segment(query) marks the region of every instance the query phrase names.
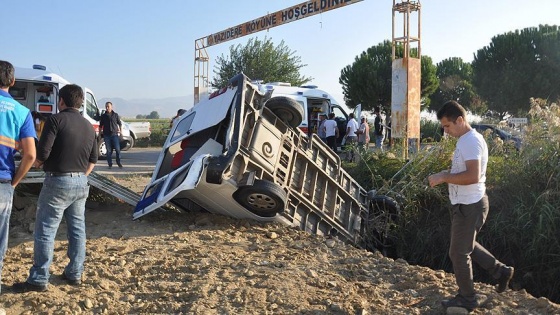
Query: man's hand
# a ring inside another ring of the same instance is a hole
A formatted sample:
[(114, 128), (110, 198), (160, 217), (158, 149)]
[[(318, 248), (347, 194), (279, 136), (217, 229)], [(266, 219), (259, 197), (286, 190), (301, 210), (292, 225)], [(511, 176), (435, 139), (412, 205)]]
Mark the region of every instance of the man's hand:
[(35, 168), (40, 168), (43, 164), (44, 162), (39, 160), (35, 160), (35, 162), (34, 162), (32, 167)]
[(27, 137), (20, 140), (20, 144), (22, 147), (22, 158), (19, 165), (16, 170), (15, 174), (12, 179), (12, 187), (15, 188), (32, 166), (36, 158), (36, 154), (35, 137)]
[(438, 185), (446, 182), (445, 179), (449, 173), (449, 171), (447, 170), (434, 174), (430, 175), (428, 178), (429, 183), (430, 187), (434, 187)]

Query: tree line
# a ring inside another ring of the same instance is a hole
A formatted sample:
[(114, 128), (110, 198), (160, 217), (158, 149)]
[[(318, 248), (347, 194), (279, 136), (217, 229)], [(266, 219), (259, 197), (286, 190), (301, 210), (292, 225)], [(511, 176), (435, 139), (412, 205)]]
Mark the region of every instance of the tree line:
[(159, 113), (156, 111), (152, 111), (150, 114), (146, 115), (139, 114), (134, 118), (139, 119), (159, 119), (160, 117)]
[[(555, 25), (542, 25), (510, 32), (492, 37), (490, 44), (476, 51), (472, 62), (467, 62), (457, 57), (451, 57), (434, 64), (431, 57), (425, 55), (421, 56), (421, 109), (435, 109), (448, 100), (456, 100), (472, 112), (479, 114), (490, 112), (496, 113), (502, 117), (506, 114), (526, 114), (530, 107), (529, 98), (534, 97), (553, 100), (560, 98), (560, 28)], [(262, 40), (251, 38), (245, 46), (230, 46), (230, 55), (217, 58), (212, 86), (216, 88), (225, 86), (230, 78), (242, 71), (251, 79), (260, 79), (266, 82), (288, 82), (297, 87), (314, 79), (300, 75), (300, 69), (307, 66), (282, 42), (275, 47), (270, 38)], [(380, 105), (386, 112), (390, 112), (392, 67), (392, 43), (386, 40), (357, 55), (354, 62), (341, 70), (339, 82), (342, 86), (346, 106), (353, 107), (361, 103), (363, 109), (370, 110)], [(402, 56), (403, 50), (402, 46), (396, 46), (396, 56)], [(417, 56), (417, 52), (412, 50), (411, 57)]]

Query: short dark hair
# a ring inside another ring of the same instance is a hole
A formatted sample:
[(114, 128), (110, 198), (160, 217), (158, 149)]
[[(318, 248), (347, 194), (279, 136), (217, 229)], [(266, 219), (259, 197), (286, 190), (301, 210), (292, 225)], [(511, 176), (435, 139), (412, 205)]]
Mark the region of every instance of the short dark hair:
[(7, 88), (11, 86), (14, 81), (15, 75), (15, 70), (12, 64), (11, 63), (6, 61), (0, 60), (0, 88)]
[(437, 119), (440, 120), (444, 117), (445, 117), (450, 121), (454, 122), (456, 121), (458, 117), (462, 117), (466, 122), (466, 111), (463, 106), (462, 106), (457, 102), (453, 100), (449, 100), (451, 101), (448, 101), (438, 110), (437, 115)]
[(332, 112), (328, 114), (328, 118), (331, 119), (335, 118), (335, 114)]
[(59, 93), (59, 97), (63, 100), (66, 106), (72, 108), (78, 108), (82, 105), (84, 101), (84, 97), (83, 90), (80, 86), (73, 84), (69, 84), (60, 89)]
[(374, 113), (380, 113), (380, 107), (379, 106), (375, 106), (374, 109)]

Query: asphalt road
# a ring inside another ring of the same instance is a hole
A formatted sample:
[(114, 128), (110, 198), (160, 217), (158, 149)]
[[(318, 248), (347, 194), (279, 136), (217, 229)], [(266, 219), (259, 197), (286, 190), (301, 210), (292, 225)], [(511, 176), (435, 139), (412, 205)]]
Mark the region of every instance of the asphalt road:
[(121, 151), (121, 161), (123, 168), (118, 167), (115, 161), (115, 155), (113, 152), (113, 167), (109, 169), (106, 159), (99, 159), (93, 171), (103, 175), (148, 174), (146, 175), (151, 175), (154, 169), (160, 153), (162, 152), (162, 148), (133, 148), (127, 151)]

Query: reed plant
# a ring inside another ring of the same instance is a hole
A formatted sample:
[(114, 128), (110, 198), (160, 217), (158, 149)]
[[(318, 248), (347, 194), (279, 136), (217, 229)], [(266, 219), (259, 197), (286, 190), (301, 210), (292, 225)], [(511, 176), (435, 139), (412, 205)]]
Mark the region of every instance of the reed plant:
[(555, 103), (549, 104), (544, 100), (532, 98), (529, 116), (532, 123), (524, 129), (523, 147), (518, 154), (509, 154), (493, 160), (493, 165), (489, 165), (489, 194), (491, 205), (491, 211), (483, 241), (494, 248), (494, 253), (516, 267), (516, 283), (536, 296), (545, 296), (556, 302), (560, 302), (560, 110)]

